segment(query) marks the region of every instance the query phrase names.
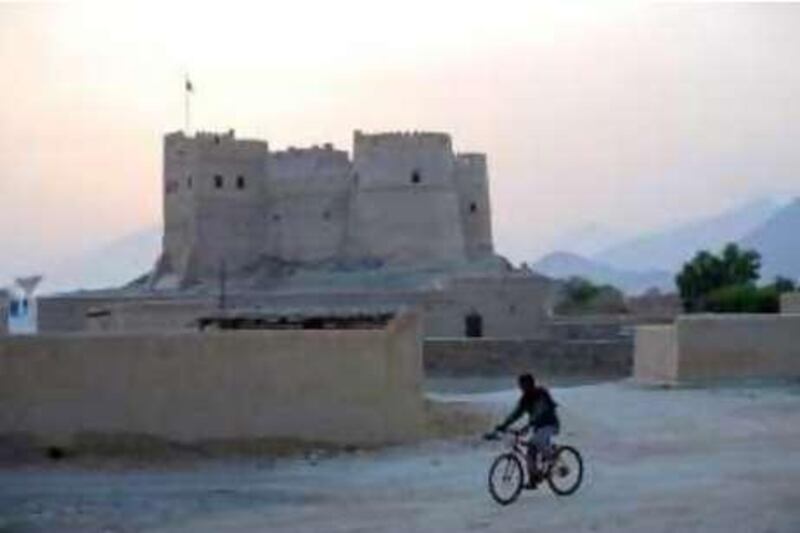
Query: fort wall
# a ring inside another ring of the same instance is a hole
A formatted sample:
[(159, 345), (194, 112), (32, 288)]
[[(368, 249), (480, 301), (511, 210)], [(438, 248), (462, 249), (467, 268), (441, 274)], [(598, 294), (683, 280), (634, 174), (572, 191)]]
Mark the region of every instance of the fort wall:
[(800, 314), (800, 292), (788, 292), (781, 295), (780, 306), (781, 313), (786, 314)]
[(431, 376), (461, 377), (512, 376), (531, 371), (540, 379), (547, 380), (557, 378), (590, 379), (621, 379), (630, 377), (633, 351), (630, 339), (597, 340), (510, 339), (426, 339), (424, 346), (424, 359), (426, 375)]
[(352, 190), (352, 168), (347, 152), (334, 149), (330, 144), (322, 147), (295, 149), (272, 153), (268, 163), (266, 204), (265, 202), (267, 234), (265, 244), (265, 255), (293, 262), (317, 262), (343, 256)]
[[(344, 290), (263, 291), (231, 292), (226, 296), (227, 308), (290, 313), (294, 310), (351, 308), (367, 310), (377, 308), (414, 308), (420, 311), (424, 337), (457, 338), (467, 336), (467, 322), (470, 316), (477, 316), (480, 321), (480, 336), (487, 338), (546, 338), (552, 335), (548, 323), (554, 288), (552, 281), (542, 276), (508, 275), (458, 276), (441, 282), (439, 286), (389, 290), (379, 287)], [(40, 299), (40, 332), (106, 331), (111, 332), (143, 332), (194, 329), (198, 318), (216, 312), (218, 302), (215, 295), (203, 297), (175, 296), (122, 298), (118, 296), (98, 297), (49, 297)]]
[(493, 243), (488, 173), (485, 154), (470, 153), (468, 154), (458, 154), (455, 160), (455, 184), (458, 195), (459, 208), (465, 244), (465, 251), (467, 258), (473, 260), (491, 256), (494, 252)]
[(164, 146), (164, 227), (163, 252), (155, 278), (173, 272), (183, 286), (218, 277), (223, 267), (231, 275), (247, 271), (265, 257), (295, 263), (313, 263), (336, 260), (378, 260), (390, 265), (415, 265), (451, 263), (482, 259), (493, 254), (490, 205), (486, 158), (481, 154), (454, 154), (449, 134), (425, 132), (365, 134), (356, 130), (353, 141), (353, 158), (329, 144), (300, 149), (294, 148), (270, 153), (266, 142), (238, 139), (232, 131), (225, 133), (199, 133), (190, 138), (181, 132), (166, 135)]
[(656, 325), (638, 326), (635, 331), (633, 375), (636, 380), (641, 383), (675, 383), (678, 379), (678, 353), (676, 329), (673, 324), (665, 325)]
[(266, 183), (265, 174), (268, 147), (266, 142), (236, 139), (233, 132), (225, 134), (200, 133), (190, 139), (181, 133), (168, 135), (165, 140), (164, 195), (164, 251), (167, 266), (177, 273), (186, 281), (217, 277), (222, 267), (234, 273), (253, 263), (261, 255), (257, 243), (264, 241), (265, 222), (263, 208)]
[(549, 337), (549, 331), (547, 326), (553, 293), (553, 284), (548, 278), (533, 276), (461, 276), (452, 278), (441, 292), (431, 293), (425, 304), (425, 327), (426, 337), (436, 337), (455, 338), (468, 336), (467, 323), (471, 315), (480, 322), (480, 336), (487, 338), (519, 338), (532, 339)]
[(0, 289), (0, 335), (8, 334), (9, 328), (9, 311), (11, 298), (9, 292), (3, 289)]
[(637, 328), (634, 370), (636, 379), (645, 382), (679, 382), (683, 381), (755, 378), (790, 378), (800, 376), (800, 315), (788, 314), (784, 315), (766, 314), (760, 315), (739, 314), (735, 315), (710, 315), (680, 316), (672, 326), (650, 326)]
[(228, 332), (103, 335), (47, 335), (0, 338), (0, 435), (30, 435), (44, 445), (68, 446), (85, 435), (138, 436), (190, 443), (285, 439), (337, 444), (374, 444), (410, 441), (421, 436), (423, 411), (421, 347), (418, 322), (413, 314), (404, 314), (389, 322), (383, 329), (359, 330), (240, 331)]
[(410, 264), (463, 261), (465, 257), (464, 237), (461, 225), (459, 203), (454, 181), (454, 158), (449, 135), (432, 133), (363, 134), (357, 130), (354, 135), (353, 158), (355, 193), (350, 227), (353, 240), (352, 252), (357, 256), (377, 258), (388, 264)]
[[(87, 314), (93, 307), (108, 304), (110, 297), (96, 297), (90, 298), (65, 295), (63, 296), (52, 296), (40, 297), (38, 301), (39, 308), (37, 329), (41, 333), (66, 333), (86, 331), (88, 329)], [(120, 300), (117, 296), (114, 300)]]

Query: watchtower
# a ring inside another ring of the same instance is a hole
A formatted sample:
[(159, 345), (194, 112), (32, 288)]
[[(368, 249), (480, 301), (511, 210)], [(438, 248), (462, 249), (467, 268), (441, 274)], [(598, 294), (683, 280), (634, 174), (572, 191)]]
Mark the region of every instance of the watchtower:
[(265, 219), (262, 207), (264, 202), (266, 161), (268, 154), (267, 142), (236, 139), (233, 130), (223, 134), (201, 132), (189, 137), (182, 132), (167, 134), (164, 144), (164, 225), (163, 254), (160, 266), (161, 272), (173, 272), (184, 283), (218, 276), (222, 268), (231, 273), (241, 271), (257, 259), (263, 246), (265, 226)]
[(462, 226), (465, 242), (465, 251), (468, 259), (475, 260), (490, 256), (494, 254), (491, 218), (491, 208), (486, 156), (480, 153), (463, 153), (457, 155), (455, 161), (455, 181), (459, 197), (459, 206)]
[(268, 256), (291, 262), (310, 263), (336, 259), (342, 256), (346, 237), (346, 226), (349, 214), (352, 172), (352, 167), (347, 152), (336, 149), (330, 144), (305, 148), (291, 148), (271, 153), (268, 161), (267, 180), (267, 229), (266, 252)]
[(352, 252), (359, 256), (379, 259), (388, 264), (418, 264), (461, 261), (465, 258), (465, 245), (460, 220), (458, 196), (454, 178), (454, 156), (449, 135), (429, 132), (365, 134), (357, 130), (354, 134), (353, 157), (354, 181), (354, 207), (351, 214)]

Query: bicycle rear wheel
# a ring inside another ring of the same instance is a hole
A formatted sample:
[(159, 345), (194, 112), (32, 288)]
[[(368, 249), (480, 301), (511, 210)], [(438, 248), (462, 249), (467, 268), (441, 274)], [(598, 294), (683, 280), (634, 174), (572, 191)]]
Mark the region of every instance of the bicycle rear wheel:
[(490, 467), (488, 478), (488, 485), (489, 491), (493, 499), (498, 503), (502, 505), (508, 505), (514, 502), (518, 497), (523, 487), (524, 481), (524, 472), (522, 463), (518, 457), (511, 453), (506, 453), (497, 457)]
[(557, 495), (564, 496), (573, 494), (579, 487), (583, 478), (583, 461), (579, 452), (574, 448), (570, 446), (561, 446), (556, 449), (555, 453), (546, 473), (546, 478), (549, 486)]

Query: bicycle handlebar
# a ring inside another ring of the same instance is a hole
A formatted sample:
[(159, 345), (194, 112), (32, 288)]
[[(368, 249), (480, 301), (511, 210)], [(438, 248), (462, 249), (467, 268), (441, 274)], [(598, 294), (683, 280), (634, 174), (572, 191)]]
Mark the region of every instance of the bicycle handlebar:
[(510, 428), (504, 430), (496, 429), (488, 433), (484, 434), (483, 439), (493, 441), (500, 440), (500, 434), (508, 434), (513, 436), (518, 437), (522, 436), (527, 430), (527, 428), (517, 429)]
[(520, 428), (510, 428), (503, 430), (496, 429), (495, 431), (498, 433), (504, 433), (516, 436), (522, 436), (528, 431), (528, 427), (526, 426)]

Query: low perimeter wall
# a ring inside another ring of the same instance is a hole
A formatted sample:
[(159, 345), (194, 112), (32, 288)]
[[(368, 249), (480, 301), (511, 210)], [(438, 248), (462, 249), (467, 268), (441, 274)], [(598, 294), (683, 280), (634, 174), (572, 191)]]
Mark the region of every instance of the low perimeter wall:
[(789, 292), (781, 295), (781, 299), (780, 304), (781, 313), (790, 314), (800, 314), (800, 292)]
[(9, 316), (10, 296), (8, 292), (0, 288), (0, 335), (7, 334), (9, 329)]
[(403, 314), (381, 330), (288, 330), (280, 331), (182, 332), (140, 335), (97, 335), (75, 334), (0, 338), (0, 435), (28, 435), (43, 443), (67, 444), (84, 434), (143, 435), (189, 443), (257, 439), (285, 439), (337, 444), (371, 444), (401, 442), (421, 436), (423, 413), (420, 321), (415, 314)]
[(511, 375), (523, 372), (533, 372), (539, 375), (551, 377), (578, 377), (621, 378), (631, 376), (633, 349), (631, 340), (581, 340), (577, 341), (522, 339), (426, 339), (424, 345), (424, 358), (426, 374), (445, 376)]
[(683, 381), (746, 378), (778, 378), (800, 376), (800, 315), (704, 315), (679, 317), (673, 326), (645, 326), (637, 328), (635, 343), (634, 366), (634, 377), (640, 382), (678, 382)]

